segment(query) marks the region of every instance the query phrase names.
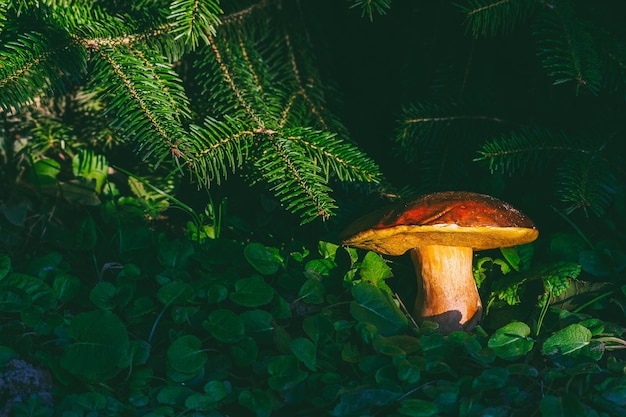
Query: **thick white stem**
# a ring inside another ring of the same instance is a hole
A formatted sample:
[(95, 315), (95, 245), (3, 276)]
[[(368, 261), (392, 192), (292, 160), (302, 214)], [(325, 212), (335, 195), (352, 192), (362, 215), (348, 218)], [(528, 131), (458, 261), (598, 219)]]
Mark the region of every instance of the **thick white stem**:
[(473, 252), (472, 248), (448, 246), (431, 245), (413, 249), (411, 255), (416, 271), (418, 286), (418, 294), (415, 306), (415, 318), (420, 322), (426, 320), (438, 323), (440, 331), (445, 333), (458, 330), (472, 330), (480, 319), (482, 312), (482, 305), (472, 273), (472, 264)]

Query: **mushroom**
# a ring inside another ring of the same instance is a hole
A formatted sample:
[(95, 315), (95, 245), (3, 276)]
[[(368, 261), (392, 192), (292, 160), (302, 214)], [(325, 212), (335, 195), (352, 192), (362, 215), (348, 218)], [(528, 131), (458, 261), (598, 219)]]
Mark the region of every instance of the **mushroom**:
[(449, 191), (430, 194), (370, 213), (349, 225), (342, 234), (344, 245), (363, 248), (387, 255), (399, 256), (409, 251), (416, 271), (418, 287), (418, 293), (415, 305), (414, 316), (420, 323), (426, 320), (437, 323), (440, 331), (445, 333), (457, 330), (472, 330), (482, 316), (482, 306), (472, 271), (473, 250), (482, 250), (519, 245), (534, 241), (539, 235), (533, 221), (518, 210), (504, 202), (489, 196), (470, 192)]

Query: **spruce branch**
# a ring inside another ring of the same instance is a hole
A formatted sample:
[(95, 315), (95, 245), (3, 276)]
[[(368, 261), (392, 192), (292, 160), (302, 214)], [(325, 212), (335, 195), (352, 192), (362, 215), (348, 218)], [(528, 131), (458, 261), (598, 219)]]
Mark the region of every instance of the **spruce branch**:
[(201, 39), (206, 44), (210, 44), (209, 35), (215, 35), (216, 28), (220, 23), (219, 16), (222, 12), (217, 1), (211, 0), (175, 0), (170, 6), (170, 14), (167, 19), (171, 22), (171, 30), (175, 40), (183, 39), (183, 43), (189, 45), (194, 51), (198, 46)]
[(499, 35), (506, 35), (510, 33), (519, 25), (525, 22), (533, 13), (537, 6), (538, 2), (531, 0), (465, 0), (464, 2), (456, 5), (466, 16), (464, 24), (474, 37), (493, 37)]
[[(113, 119), (113, 125), (138, 145), (138, 150), (147, 158), (152, 158), (159, 164), (171, 154), (177, 157), (186, 157), (186, 152), (183, 148), (185, 141), (185, 132), (177, 115), (188, 113), (185, 101), (177, 102), (176, 107), (172, 106), (173, 97), (170, 92), (177, 90), (176, 84), (181, 84), (177, 76), (164, 61), (163, 57), (147, 50), (143, 52), (131, 48), (121, 47), (96, 47), (94, 55), (93, 83), (102, 87), (101, 97), (109, 104), (107, 111)], [(151, 62), (149, 71), (144, 70), (146, 64)], [(180, 94), (175, 92), (175, 97), (180, 98)]]
[(485, 129), (499, 128), (503, 125), (510, 124), (507, 120), (493, 114), (478, 103), (470, 102), (436, 102), (432, 101), (415, 103), (405, 106), (399, 116), (399, 126), (396, 131), (395, 138), (401, 152), (406, 156), (406, 160), (410, 162), (415, 154), (416, 147), (425, 145), (429, 146), (439, 143), (459, 143), (467, 141), (467, 137), (480, 130), (481, 135), (485, 135)]
[[(18, 33), (13, 39), (6, 39), (0, 46), (0, 61), (4, 62), (0, 68), (0, 109), (8, 112), (33, 103), (35, 99), (49, 94), (53, 92), (62, 93), (66, 91), (70, 85), (80, 78), (86, 67), (86, 50), (61, 33), (46, 33), (30, 31), (23, 33)], [(2, 33), (6, 36), (11, 36), (11, 33)]]
[(603, 216), (619, 187), (618, 173), (612, 164), (599, 153), (585, 153), (583, 154), (576, 154), (564, 160), (557, 168), (556, 181), (557, 194), (561, 201), (567, 204), (565, 211), (567, 215), (581, 208), (587, 216), (590, 212), (599, 217)]
[(581, 139), (569, 136), (562, 132), (553, 132), (547, 129), (536, 128), (519, 130), (498, 136), (484, 143), (480, 148), (478, 152), (480, 156), (473, 161), (487, 162), (491, 172), (501, 172), (511, 175), (519, 171), (534, 171), (551, 162), (560, 156), (577, 153), (588, 154), (592, 152)]
[(582, 88), (596, 94), (601, 86), (601, 78), (600, 59), (592, 36), (587, 29), (585, 24), (575, 13), (570, 4), (564, 1), (557, 1), (552, 7), (544, 9), (540, 17), (533, 27), (533, 34), (537, 38), (538, 48), (538, 55), (544, 68), (553, 80), (554, 85), (570, 82), (574, 82), (576, 86), (576, 94)]
[(392, 0), (350, 0), (352, 4), (349, 6), (352, 8), (361, 8), (362, 10), (361, 16), (363, 17), (367, 16), (372, 22), (374, 13), (381, 15), (385, 15), (386, 13), (391, 7)]

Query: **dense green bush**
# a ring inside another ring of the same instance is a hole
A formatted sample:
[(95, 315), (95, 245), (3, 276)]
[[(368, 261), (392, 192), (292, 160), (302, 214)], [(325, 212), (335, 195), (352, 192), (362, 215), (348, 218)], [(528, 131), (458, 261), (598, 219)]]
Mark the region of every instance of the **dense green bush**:
[[(136, 1), (0, 1), (0, 139), (0, 415), (25, 416), (473, 416), (626, 416), (626, 272), (623, 148), (624, 37), (617, 20), (618, 2), (469, 0), (461, 2), (349, 1), (349, 5), (328, 1)], [(451, 188), (481, 191), (512, 199), (537, 221), (541, 236), (533, 244), (476, 253), (473, 270), (486, 313), (475, 331), (440, 334), (432, 323), (416, 324), (407, 310), (417, 293), (411, 261), (340, 246), (337, 233), (352, 217), (374, 205), (414, 193)]]

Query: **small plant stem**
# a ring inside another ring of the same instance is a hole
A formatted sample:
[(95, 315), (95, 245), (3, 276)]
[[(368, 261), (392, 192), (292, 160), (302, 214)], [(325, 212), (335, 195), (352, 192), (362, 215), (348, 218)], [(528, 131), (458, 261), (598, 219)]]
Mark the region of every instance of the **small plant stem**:
[(156, 330), (156, 328), (160, 320), (165, 312), (169, 306), (169, 304), (166, 304), (161, 311), (155, 320), (151, 329), (148, 339), (148, 343), (151, 343), (153, 337)]
[(585, 303), (573, 310), (573, 313), (579, 313), (586, 308), (600, 300), (605, 298), (615, 293), (616, 291), (614, 290), (600, 295)]
[(538, 319), (537, 328), (535, 332), (535, 336), (538, 337), (542, 326), (543, 321), (548, 310), (551, 297), (551, 293), (547, 293), (546, 296), (545, 304), (543, 305)]
[(406, 307), (397, 293), (394, 293), (394, 296), (397, 300), (401, 308), (407, 317), (409, 318), (413, 325), (416, 330), (419, 330), (419, 326), (412, 315), (407, 309)]
[(610, 336), (606, 336), (608, 337), (602, 337), (595, 339), (596, 341), (603, 342), (611, 342), (619, 344), (617, 345), (619, 346), (610, 345), (612, 346), (608, 346), (604, 347), (608, 350), (609, 349), (613, 350), (614, 349), (626, 349), (626, 341), (622, 339), (616, 337)]

